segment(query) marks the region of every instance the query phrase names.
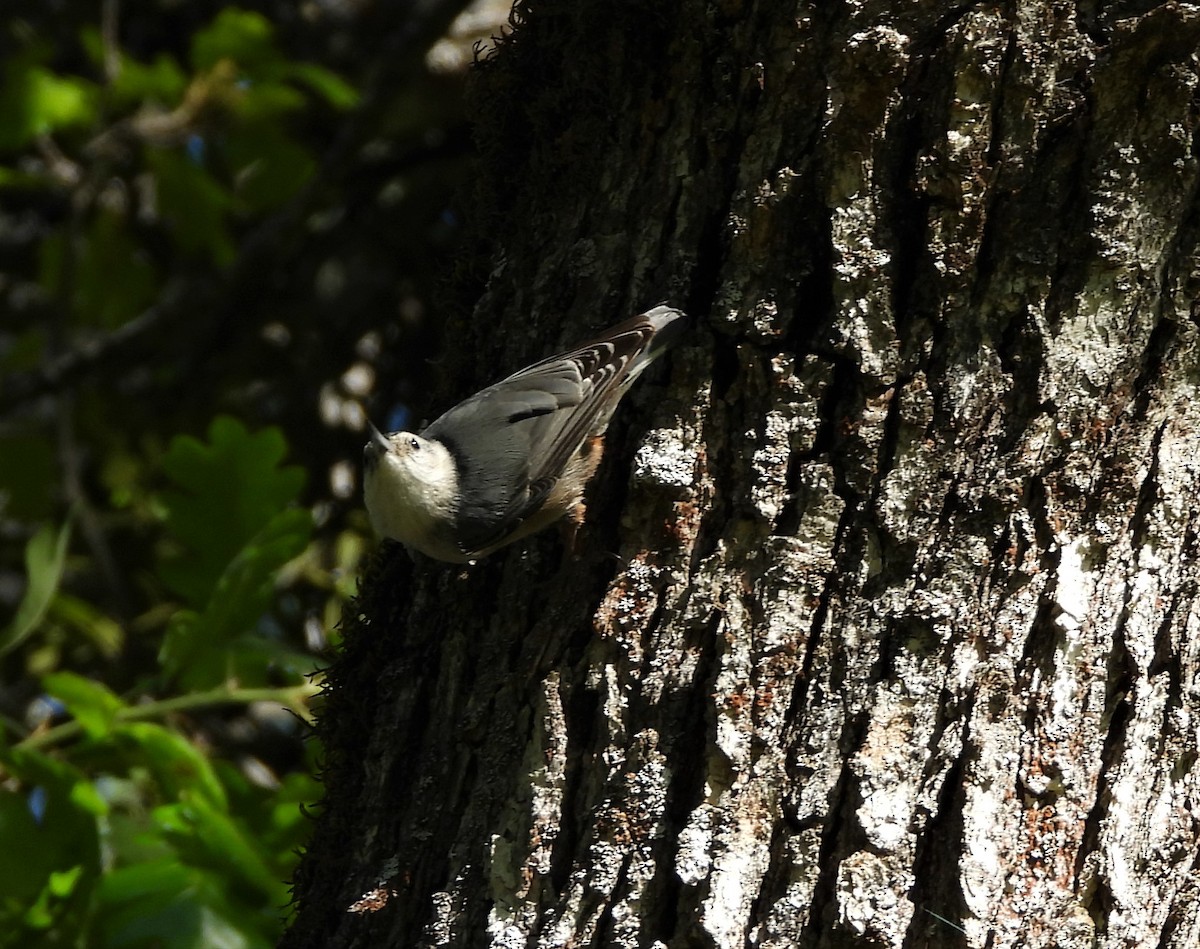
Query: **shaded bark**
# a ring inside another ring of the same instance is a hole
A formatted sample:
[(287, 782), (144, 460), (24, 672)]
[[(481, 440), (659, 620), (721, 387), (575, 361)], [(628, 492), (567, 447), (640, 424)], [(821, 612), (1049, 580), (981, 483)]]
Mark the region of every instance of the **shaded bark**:
[(641, 307), (667, 298), (698, 317), (691, 340), (635, 389), (613, 426), (585, 537), (592, 556), (558, 566), (554, 539), (544, 537), (462, 570), (383, 553), (368, 573), (324, 712), (328, 798), (296, 886), (301, 908), (285, 946), (1191, 946), (1200, 944), (1197, 533), (1200, 464), (1196, 295), (1200, 11), (1180, 4), (1050, 5), (1022, 0), (1006, 5), (778, 4), (536, 5), (478, 77), (488, 175), (479, 212), (497, 242), (489, 286), (453, 357), (446, 401)]

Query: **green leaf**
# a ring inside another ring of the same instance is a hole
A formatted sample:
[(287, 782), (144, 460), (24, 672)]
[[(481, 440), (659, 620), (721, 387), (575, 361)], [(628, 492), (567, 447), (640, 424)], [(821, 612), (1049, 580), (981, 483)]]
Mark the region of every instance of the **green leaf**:
[(156, 180), (160, 213), (170, 226), (172, 237), (184, 253), (207, 255), (214, 263), (226, 267), (236, 254), (225, 218), (232, 202), (228, 192), (201, 166), (175, 151), (160, 149), (147, 149), (147, 161)]
[(99, 938), (96, 944), (111, 949), (268, 949), (274, 944), (263, 932), (268, 922), (234, 906), (223, 891), (220, 878), (195, 868), (180, 865), (174, 858), (118, 869), (106, 875), (99, 889)]
[(95, 119), (96, 90), (93, 84), (79, 78), (60, 76), (36, 63), (40, 50), (11, 58), (0, 73), (0, 150), (13, 150), (23, 147), (38, 136), (64, 128), (90, 123)]
[(187, 76), (175, 60), (164, 54), (159, 54), (151, 63), (145, 64), (122, 54), (120, 70), (112, 82), (112, 91), (120, 101), (133, 105), (141, 105), (148, 100), (155, 101), (169, 107), (178, 104), (182, 99), (187, 86)]
[(238, 420), (222, 416), (211, 422), (208, 444), (184, 435), (173, 439), (163, 460), (164, 470), (180, 490), (165, 492), (161, 499), (167, 510), (166, 527), (188, 551), (183, 557), (161, 564), (160, 573), (169, 586), (197, 608), (206, 605), (213, 590), (235, 556), (289, 504), (296, 500), (305, 480), (302, 468), (279, 465), (286, 453), (286, 442), (280, 430), (271, 427), (252, 434)]
[(25, 553), (27, 588), (12, 621), (0, 634), (0, 657), (10, 651), (26, 639), (40, 624), (58, 587), (61, 578), (70, 536), (71, 522), (69, 518), (56, 532), (51, 525), (44, 525), (27, 543)]
[(294, 772), (283, 777), (281, 785), (272, 799), (270, 816), (267, 822), (271, 840), (278, 840), (283, 846), (284, 853), (295, 850), (307, 841), (311, 828), (311, 817), (304, 811), (305, 806), (320, 798), (321, 786), (309, 773)]
[[(187, 77), (178, 63), (168, 55), (160, 53), (151, 63), (143, 63), (118, 50), (118, 68), (105, 90), (119, 105), (140, 106), (147, 100), (171, 107), (180, 101), (187, 84)], [(108, 53), (100, 31), (92, 26), (84, 26), (81, 31), (81, 41), (89, 57), (96, 66), (104, 66)]]
[(222, 810), (227, 808), (227, 798), (222, 784), (207, 757), (183, 736), (155, 723), (135, 722), (115, 725), (112, 732), (119, 744), (129, 752), (136, 753), (138, 762), (149, 768), (166, 799), (176, 799), (186, 791), (201, 797), (213, 807)]
[(293, 87), (282, 82), (266, 79), (245, 80), (239, 88), (240, 94), (230, 102), (237, 117), (247, 124), (253, 123), (257, 126), (291, 112), (300, 111), (306, 104), (304, 96)]
[[(0, 934), (18, 924), (10, 913), (23, 903), (31, 906), (44, 891), (50, 895), (62, 884), (52, 884), (52, 874), (70, 874), (79, 866), (84, 871), (71, 892), (76, 899), (84, 899), (99, 875), (99, 833), (97, 818), (104, 812), (102, 801), (97, 811), (97, 800), (89, 779), (71, 765), (35, 751), (14, 748), (0, 752), (0, 762), (12, 777), (21, 779), (21, 790), (0, 789), (0, 873)], [(42, 912), (51, 912), (54, 908), (43, 898)]]
[(230, 811), (242, 824), (253, 828), (258, 839), (257, 848), (271, 860), (279, 879), (285, 878), (296, 863), (298, 850), (305, 844), (311, 831), (311, 816), (305, 813), (304, 807), (321, 797), (321, 786), (309, 772), (296, 771), (279, 776), (279, 784), (270, 795), (265, 795), (262, 788), (249, 782), (241, 770), (227, 762), (217, 762), (217, 767), (231, 801)]
[(155, 830), (146, 813), (146, 800), (147, 784), (144, 769), (134, 767), (131, 771), (136, 777), (116, 777), (108, 774), (104, 778), (104, 791), (111, 804), (110, 814), (105, 825), (105, 844), (110, 866), (130, 866), (158, 860), (168, 856), (174, 858), (174, 850)]
[(227, 678), (227, 648), (234, 639), (251, 630), (268, 606), (273, 594), (275, 577), (280, 568), (303, 551), (311, 537), (312, 517), (307, 509), (288, 509), (277, 514), (234, 558), (219, 579), (203, 613), (184, 611), (175, 617), (163, 642), (160, 659), (165, 671), (192, 689), (213, 686)]
[(221, 59), (230, 59), (244, 66), (274, 64), (282, 58), (274, 43), (273, 28), (270, 22), (258, 13), (227, 7), (222, 10), (208, 27), (193, 34), (191, 53), (192, 65), (198, 71), (212, 69)]
[(153, 301), (158, 289), (158, 277), (143, 245), (131, 237), (125, 215), (101, 209), (93, 218), (86, 237), (82, 242), (74, 276), (75, 284), (74, 305), (82, 323), (112, 329), (128, 321)]
[[(20, 937), (22, 945), (30, 945), (30, 932), (51, 937), (45, 945), (60, 945), (79, 944), (87, 925), (85, 907), (96, 880), (87, 876), (85, 867), (80, 863), (68, 869), (50, 872), (41, 891), (25, 912), (22, 921), (27, 931)], [(72, 899), (78, 893), (80, 898)]]
[(287, 75), (301, 82), (320, 95), (332, 106), (339, 109), (349, 109), (358, 104), (359, 94), (352, 86), (336, 74), (326, 68), (310, 63), (293, 63), (288, 66)]
[(100, 817), (107, 815), (108, 807), (106, 800), (91, 781), (79, 780), (71, 787), (70, 798), (73, 804), (82, 811)]
[(45, 185), (46, 181), (42, 176), (25, 171), (8, 167), (0, 166), (0, 188), (19, 189), (28, 189), (39, 188)]
[(272, 24), (259, 14), (227, 7), (215, 19), (211, 25), (195, 34), (192, 45), (192, 63), (197, 72), (216, 72), (225, 63), (235, 63), (242, 95), (236, 100), (235, 111), (244, 119), (259, 119), (302, 108), (305, 102), (288, 84), (304, 85), (336, 108), (346, 109), (358, 104), (358, 93), (354, 88), (332, 71), (316, 64), (289, 62), (276, 46)]
[(28, 794), (16, 793), (0, 788), (0, 837), (4, 842), (4, 847), (0, 849), (0, 890), (6, 897), (14, 899), (31, 899), (39, 891), (42, 883), (53, 868), (53, 864), (39, 868), (34, 862), (16, 858), (19, 853), (35, 854), (41, 832), (32, 810)]
[(98, 739), (108, 734), (114, 723), (117, 712), (125, 707), (125, 703), (102, 684), (71, 672), (60, 672), (43, 677), (42, 684), (47, 693), (61, 701), (76, 719), (90, 737)]
[(107, 875), (101, 889), (101, 898), (108, 902), (126, 902), (141, 901), (158, 893), (174, 893), (185, 889), (191, 882), (192, 873), (177, 861), (172, 853), (171, 859), (142, 861), (135, 865), (117, 870)]
[(65, 871), (56, 871), (50, 874), (49, 887), (50, 893), (55, 897), (61, 899), (65, 898), (73, 892), (84, 869), (82, 865), (77, 865)]
[(224, 872), (244, 884), (254, 888), (269, 902), (282, 906), (287, 900), (287, 889), (259, 851), (260, 843), (248, 835), (229, 815), (212, 807), (201, 797), (185, 793), (178, 804), (155, 808), (155, 818), (188, 863)]
[(274, 127), (255, 126), (247, 129), (229, 133), (224, 147), (231, 165), (236, 168), (236, 193), (241, 211), (257, 214), (282, 205), (299, 191), (315, 172), (316, 162), (305, 148)]
[(125, 632), (122, 626), (91, 603), (60, 590), (50, 603), (49, 614), (51, 619), (61, 625), (78, 633), (98, 649), (103, 656), (110, 659), (115, 658), (120, 652), (125, 640)]

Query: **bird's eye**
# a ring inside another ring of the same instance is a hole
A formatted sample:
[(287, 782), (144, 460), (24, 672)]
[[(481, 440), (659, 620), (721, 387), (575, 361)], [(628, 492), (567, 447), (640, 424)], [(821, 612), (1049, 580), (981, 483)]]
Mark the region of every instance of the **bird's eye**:
[(411, 449), (415, 451), (419, 450), (421, 446), (418, 437), (412, 436), (409, 440), (409, 444)]

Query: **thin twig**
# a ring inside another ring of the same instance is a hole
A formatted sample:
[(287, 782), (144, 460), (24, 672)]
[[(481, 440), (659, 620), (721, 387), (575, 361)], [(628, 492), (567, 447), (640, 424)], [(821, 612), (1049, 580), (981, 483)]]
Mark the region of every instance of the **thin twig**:
[(101, 16), (101, 32), (104, 51), (104, 70), (106, 79), (110, 82), (116, 79), (120, 71), (120, 62), (118, 32), (119, 8), (119, 0), (104, 0)]
[[(115, 712), (113, 722), (119, 724), (161, 718), (172, 712), (189, 711), (223, 705), (246, 705), (256, 702), (278, 702), (311, 724), (313, 719), (305, 703), (320, 691), (320, 686), (306, 681), (299, 685), (283, 688), (250, 688), (234, 689), (222, 687), (203, 692), (197, 692), (120, 709)], [(78, 720), (74, 719), (29, 736), (14, 747), (29, 750), (41, 750), (78, 737), (85, 731)]]

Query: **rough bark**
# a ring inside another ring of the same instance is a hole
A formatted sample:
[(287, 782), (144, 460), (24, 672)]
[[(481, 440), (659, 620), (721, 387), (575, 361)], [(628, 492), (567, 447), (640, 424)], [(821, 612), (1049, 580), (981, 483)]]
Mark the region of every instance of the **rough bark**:
[(330, 758), (326, 802), (296, 886), (301, 907), (286, 946), (1192, 947), (1200, 944), (1200, 615), (1196, 564), (1200, 477), (1197, 322), (1199, 10), (1179, 3), (811, 4), (681, 2), (669, 5), (537, 3), (480, 75), (484, 158), (491, 176), (480, 211), (497, 241), (489, 287), (452, 361), (457, 396), (638, 307), (669, 298), (698, 317), (692, 339), (634, 392), (614, 426), (584, 539), (593, 556), (559, 566), (555, 540), (543, 538), (463, 570), (383, 554), (368, 573), (321, 723)]

